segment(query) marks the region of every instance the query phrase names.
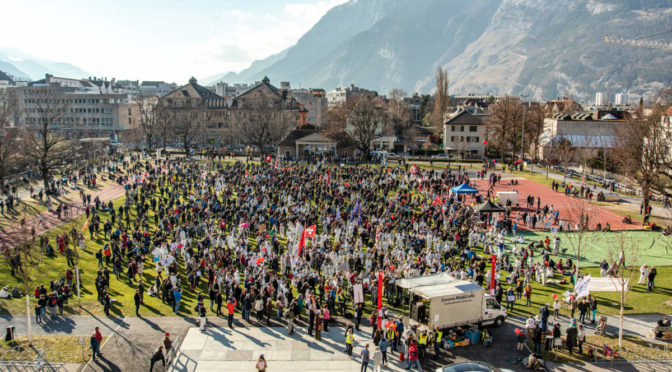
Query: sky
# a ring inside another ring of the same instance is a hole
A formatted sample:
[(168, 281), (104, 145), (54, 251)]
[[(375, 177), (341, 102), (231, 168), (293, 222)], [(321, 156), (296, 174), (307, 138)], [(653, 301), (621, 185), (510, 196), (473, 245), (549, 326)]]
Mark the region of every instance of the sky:
[(0, 7), (5, 15), (0, 25), (0, 47), (11, 47), (36, 57), (58, 62), (68, 62), (88, 72), (93, 76), (134, 80), (162, 80), (184, 84), (192, 75), (200, 79), (233, 71), (237, 72), (246, 68), (254, 61), (279, 52), (294, 44), (307, 31), (331, 8), (348, 0), (161, 0), (58, 0), (0, 0)]

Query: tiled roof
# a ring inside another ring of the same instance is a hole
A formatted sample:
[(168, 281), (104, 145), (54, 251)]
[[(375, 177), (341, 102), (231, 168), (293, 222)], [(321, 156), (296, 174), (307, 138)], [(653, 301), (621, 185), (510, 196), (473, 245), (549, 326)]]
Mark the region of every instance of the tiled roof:
[(312, 129), (297, 129), (290, 132), (286, 138), (277, 145), (280, 146), (296, 146), (296, 140), (300, 139), (313, 133), (317, 133), (319, 131)]
[(473, 115), (466, 111), (461, 111), (463, 112), (458, 113), (447, 119), (444, 123), (444, 125), (453, 125), (457, 124), (468, 125), (474, 125), (483, 124), (482, 119), (477, 116)]

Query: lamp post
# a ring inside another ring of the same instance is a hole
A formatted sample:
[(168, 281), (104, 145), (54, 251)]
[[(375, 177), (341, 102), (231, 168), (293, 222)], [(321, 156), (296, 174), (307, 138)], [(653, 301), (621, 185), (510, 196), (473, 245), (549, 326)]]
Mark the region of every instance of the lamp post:
[[(524, 158), (524, 141), (525, 121), (525, 117), (527, 109), (527, 108), (528, 107), (524, 106), (522, 123), (521, 140), (521, 172), (523, 168)], [(523, 100), (529, 96), (530, 95), (522, 95), (521, 93), (521, 97)]]

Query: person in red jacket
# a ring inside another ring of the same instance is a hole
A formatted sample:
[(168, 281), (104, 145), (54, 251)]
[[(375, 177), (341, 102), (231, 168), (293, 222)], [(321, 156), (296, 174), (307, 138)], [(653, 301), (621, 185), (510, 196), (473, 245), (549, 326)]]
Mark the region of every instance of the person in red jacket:
[(420, 364), (418, 360), (418, 346), (415, 340), (412, 340), (409, 346), (408, 365), (405, 369), (410, 369), (413, 364), (415, 364), (416, 365), (418, 369), (422, 370)]
[(235, 298), (231, 299), (231, 298), (227, 301), (228, 319), (228, 326), (233, 329), (233, 321), (235, 308), (237, 305), (237, 301)]

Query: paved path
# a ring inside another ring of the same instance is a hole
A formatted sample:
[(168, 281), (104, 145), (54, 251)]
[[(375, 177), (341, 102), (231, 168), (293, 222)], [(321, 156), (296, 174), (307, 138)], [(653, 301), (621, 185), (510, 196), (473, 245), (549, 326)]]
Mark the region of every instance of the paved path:
[[(55, 213), (48, 211), (43, 212), (38, 215), (27, 219), (24, 228), (18, 223), (6, 228), (0, 230), (0, 245), (15, 246), (31, 238), (30, 232), (30, 228), (35, 226), (36, 236), (50, 229), (75, 218), (84, 213), (85, 207), (80, 198), (76, 198), (68, 203), (69, 209), (69, 219), (59, 219)], [(91, 193), (92, 202), (98, 196), (102, 202), (106, 202), (124, 195), (125, 191), (124, 187), (117, 184), (113, 184)], [(40, 223), (40, 215), (44, 222)]]
[[(172, 338), (179, 337), (182, 341), (195, 324), (195, 318), (169, 317), (125, 317), (71, 316), (39, 325), (32, 320), (32, 334), (60, 334), (88, 336), (96, 326), (100, 327), (101, 333), (108, 338), (102, 349), (102, 353), (105, 359), (88, 363), (83, 370), (88, 371), (148, 371), (150, 357), (160, 344), (165, 332), (170, 332)], [(430, 358), (423, 365), (423, 370), (433, 370), (448, 363), (472, 360), (485, 360), (500, 368), (515, 370), (523, 370), (509, 361), (524, 357), (524, 354), (514, 352), (515, 338), (514, 329), (522, 327), (525, 321), (524, 317), (512, 317), (500, 329), (492, 329), (495, 342), (491, 348), (486, 349), (479, 345), (470, 347), (459, 348), (443, 353), (440, 359)], [(661, 315), (643, 315), (641, 316), (627, 316), (625, 323), (625, 333), (645, 337)], [(340, 361), (343, 331), (324, 333), (321, 353), (335, 347), (331, 357), (335, 371)], [(0, 330), (4, 330), (7, 326), (14, 325), (17, 335), (26, 335), (26, 316), (1, 315), (0, 320)], [(231, 334), (224, 318), (209, 317), (211, 326), (226, 328), (221, 330), (211, 330), (209, 342), (226, 340)], [(248, 324), (236, 318), (234, 331), (246, 333), (255, 327), (256, 323)], [(285, 350), (302, 350), (303, 346), (280, 343), (275, 342), (276, 352), (280, 354)], [(607, 330), (610, 335), (618, 335), (618, 318), (609, 316)], [(596, 370), (593, 365), (579, 365), (572, 368), (565, 366), (557, 371), (577, 371)], [(300, 335), (294, 341), (314, 342), (313, 338), (307, 338), (302, 333), (305, 329), (305, 323), (300, 323), (297, 329)], [(366, 340), (371, 334), (370, 327), (362, 326), (362, 332), (357, 333), (358, 340)], [(213, 348), (210, 355), (206, 354), (205, 358), (220, 358), (222, 353), (228, 353), (224, 348), (216, 352)], [(276, 328), (264, 331), (262, 326), (260, 333), (269, 334), (285, 334), (282, 329)], [(588, 335), (594, 332), (595, 326), (586, 323), (585, 328)], [(560, 317), (563, 331), (568, 324), (568, 317)], [(389, 353), (387, 357), (398, 361), (398, 354)], [(272, 327), (282, 325), (276, 321), (272, 320)], [(273, 371), (286, 363), (276, 363)], [(186, 366), (184, 370), (189, 370), (187, 361), (183, 361)], [(155, 367), (155, 371), (163, 371), (162, 368)], [(185, 353), (193, 359), (196, 355)], [(239, 344), (249, 348), (253, 345)], [(309, 357), (299, 352), (302, 357)]]

